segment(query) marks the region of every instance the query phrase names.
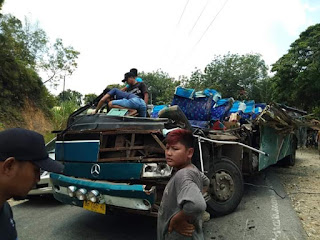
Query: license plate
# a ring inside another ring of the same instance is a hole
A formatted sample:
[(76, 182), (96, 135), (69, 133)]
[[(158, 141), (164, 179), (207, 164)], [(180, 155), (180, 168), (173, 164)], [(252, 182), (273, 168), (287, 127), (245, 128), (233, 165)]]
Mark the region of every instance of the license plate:
[(83, 208), (97, 213), (106, 214), (106, 205), (104, 204), (94, 203), (90, 201), (84, 201), (83, 204)]

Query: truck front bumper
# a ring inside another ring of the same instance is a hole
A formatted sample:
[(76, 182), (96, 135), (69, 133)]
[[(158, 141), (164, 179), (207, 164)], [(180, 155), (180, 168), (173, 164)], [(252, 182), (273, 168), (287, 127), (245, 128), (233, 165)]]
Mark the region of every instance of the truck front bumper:
[(67, 204), (83, 207), (83, 200), (79, 200), (76, 196), (70, 197), (68, 193), (68, 187), (73, 186), (77, 189), (85, 189), (88, 193), (93, 190), (99, 191), (99, 204), (106, 204), (108, 208), (108, 206), (112, 206), (136, 210), (150, 211), (155, 201), (156, 197), (156, 191), (155, 187), (151, 187), (151, 188), (147, 190), (145, 185), (131, 185), (124, 183), (118, 183), (103, 181), (99, 181), (70, 177), (59, 174), (51, 173), (50, 177), (53, 187), (54, 192), (54, 196), (57, 200)]

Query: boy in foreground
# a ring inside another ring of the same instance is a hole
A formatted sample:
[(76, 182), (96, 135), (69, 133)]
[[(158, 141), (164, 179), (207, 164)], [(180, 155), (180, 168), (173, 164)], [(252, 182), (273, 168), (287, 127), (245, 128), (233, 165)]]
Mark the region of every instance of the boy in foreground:
[(204, 239), (202, 228), (202, 215), (206, 208), (206, 203), (202, 194), (203, 189), (208, 187), (209, 183), (209, 179), (192, 164), (191, 161), (194, 151), (193, 144), (193, 137), (190, 131), (182, 129), (177, 129), (169, 133), (166, 138), (166, 147), (165, 154), (168, 165), (174, 168), (175, 172), (168, 183), (164, 191), (158, 214), (157, 237), (158, 240), (166, 240), (173, 239), (177, 240), (182, 239), (190, 239), (197, 240)]

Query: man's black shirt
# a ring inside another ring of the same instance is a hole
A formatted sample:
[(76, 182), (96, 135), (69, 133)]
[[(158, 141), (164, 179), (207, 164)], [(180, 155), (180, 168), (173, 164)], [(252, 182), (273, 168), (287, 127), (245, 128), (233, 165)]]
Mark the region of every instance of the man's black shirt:
[(147, 88), (144, 82), (137, 82), (137, 83), (131, 86), (131, 85), (127, 88), (127, 92), (132, 93), (143, 99), (144, 99), (144, 94), (149, 91), (147, 91)]
[(12, 211), (10, 206), (6, 201), (3, 206), (0, 210), (0, 239), (3, 240), (16, 240), (17, 238), (17, 234), (15, 226), (15, 221), (14, 223)]

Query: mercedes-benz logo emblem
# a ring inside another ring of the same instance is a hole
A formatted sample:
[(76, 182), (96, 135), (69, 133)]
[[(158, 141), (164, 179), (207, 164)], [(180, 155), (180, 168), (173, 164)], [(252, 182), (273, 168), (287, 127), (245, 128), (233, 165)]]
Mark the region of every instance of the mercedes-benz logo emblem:
[(100, 173), (101, 168), (100, 165), (96, 164), (94, 164), (91, 168), (91, 172), (92, 176), (97, 177)]

